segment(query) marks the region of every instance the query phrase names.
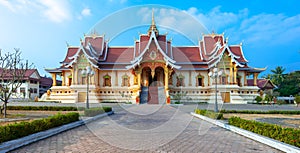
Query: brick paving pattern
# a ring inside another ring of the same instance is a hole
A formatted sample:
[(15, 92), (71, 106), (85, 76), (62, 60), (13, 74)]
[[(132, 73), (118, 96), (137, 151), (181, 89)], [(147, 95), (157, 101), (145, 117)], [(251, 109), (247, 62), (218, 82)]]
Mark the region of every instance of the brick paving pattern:
[(155, 105), (134, 105), (130, 106), (114, 107), (115, 114), (98, 120), (88, 124), (62, 133), (18, 149), (11, 152), (56, 152), (60, 153), (67, 152), (81, 152), (79, 153), (88, 152), (163, 152), (220, 152), (232, 152), (236, 153), (241, 152), (281, 152), (273, 148), (236, 134), (221, 128), (199, 119), (195, 118), (188, 114), (188, 107), (182, 107), (182, 109), (165, 105), (161, 106)]

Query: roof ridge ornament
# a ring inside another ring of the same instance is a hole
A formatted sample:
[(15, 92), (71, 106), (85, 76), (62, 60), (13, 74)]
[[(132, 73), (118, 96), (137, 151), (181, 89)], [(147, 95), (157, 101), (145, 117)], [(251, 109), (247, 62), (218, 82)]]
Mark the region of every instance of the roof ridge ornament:
[(154, 17), (154, 10), (152, 7), (152, 15), (151, 24), (148, 30), (148, 36), (150, 37), (152, 32), (155, 32), (156, 37), (158, 37), (159, 33), (158, 29), (157, 29)]

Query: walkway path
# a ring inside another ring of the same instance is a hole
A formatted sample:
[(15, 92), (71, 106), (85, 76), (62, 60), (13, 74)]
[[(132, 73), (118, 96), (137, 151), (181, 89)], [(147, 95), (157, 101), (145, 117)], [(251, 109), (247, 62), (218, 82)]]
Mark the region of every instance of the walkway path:
[(182, 107), (184, 111), (181, 111), (181, 107), (173, 107), (165, 105), (121, 105), (114, 108), (116, 114), (101, 119), (86, 125), (62, 133), (19, 149), (12, 152), (243, 152), (280, 152), (280, 151), (231, 132), (215, 126), (209, 123), (193, 117), (187, 113), (189, 108), (187, 107)]

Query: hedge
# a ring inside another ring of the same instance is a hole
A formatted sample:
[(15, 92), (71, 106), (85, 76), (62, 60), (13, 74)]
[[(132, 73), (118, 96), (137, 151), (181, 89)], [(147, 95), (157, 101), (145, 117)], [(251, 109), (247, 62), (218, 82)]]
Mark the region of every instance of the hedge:
[(247, 110), (222, 110), (219, 112), (224, 113), (233, 113), (248, 114), (286, 114), (299, 115), (300, 113), (300, 111), (287, 111), (277, 110), (263, 111)]
[(84, 111), (84, 115), (87, 116), (91, 117), (96, 115), (101, 114), (105, 112), (109, 112), (113, 110), (112, 109), (111, 107), (94, 107), (96, 108), (85, 109)]
[(271, 124), (267, 123), (258, 122), (253, 120), (248, 120), (242, 119), (239, 117), (230, 117), (228, 121), (230, 125), (231, 125), (250, 131), (279, 141), (296, 146), (296, 147), (300, 147), (300, 131), (299, 129), (289, 128), (284, 128), (278, 125)]
[(35, 133), (47, 130), (56, 127), (73, 122), (78, 121), (79, 119), (79, 115), (78, 113), (70, 112), (72, 113), (62, 114), (59, 113), (53, 116), (47, 118), (35, 120), (30, 122), (23, 122), (5, 125), (6, 126), (0, 126), (0, 143), (19, 138)]
[(68, 106), (7, 106), (7, 110), (34, 110), (51, 111), (71, 111), (84, 110), (84, 108), (82, 107), (76, 108), (78, 107)]
[(217, 119), (220, 120), (218, 119), (223, 119), (223, 114), (219, 112), (220, 113), (216, 113), (212, 111), (208, 110), (195, 109), (194, 113), (195, 112), (197, 114), (198, 114), (209, 117), (210, 118)]

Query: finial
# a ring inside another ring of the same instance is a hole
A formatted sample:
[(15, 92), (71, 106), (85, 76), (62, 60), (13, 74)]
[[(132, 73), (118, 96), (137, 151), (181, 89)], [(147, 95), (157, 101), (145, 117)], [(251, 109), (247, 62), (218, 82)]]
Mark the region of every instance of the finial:
[(66, 40), (66, 44), (68, 48), (69, 46), (69, 44)]
[(154, 31), (156, 36), (160, 35), (159, 34), (155, 23), (154, 14), (154, 10), (152, 7), (152, 17), (151, 24), (148, 31), (148, 36), (150, 36), (151, 32)]
[(152, 25), (155, 25), (154, 14), (154, 8), (152, 8)]

